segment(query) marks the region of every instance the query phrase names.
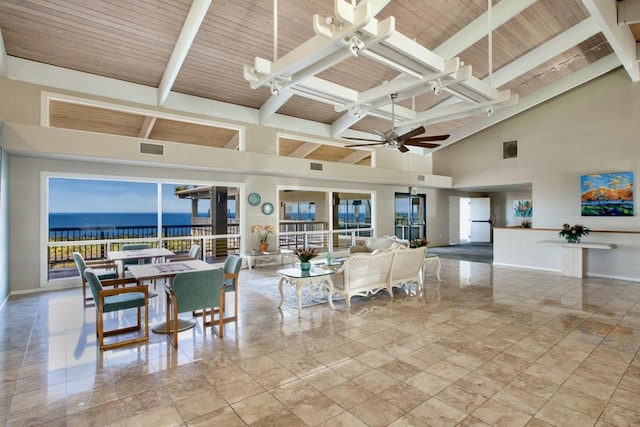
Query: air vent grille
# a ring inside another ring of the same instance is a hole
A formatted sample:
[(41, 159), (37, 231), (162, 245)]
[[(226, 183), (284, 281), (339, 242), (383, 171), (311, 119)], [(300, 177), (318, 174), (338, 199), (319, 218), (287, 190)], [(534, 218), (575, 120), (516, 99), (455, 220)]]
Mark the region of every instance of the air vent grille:
[(142, 142), (141, 144), (140, 142), (140, 153), (143, 154), (160, 155), (164, 155), (164, 146), (160, 144), (154, 144)]
[(418, 181), (423, 181), (424, 183), (425, 179), (425, 175), (418, 175), (417, 178)]
[(503, 159), (508, 159), (517, 158), (517, 141), (509, 141), (503, 143)]
[(310, 169), (312, 170), (321, 171), (323, 170), (323, 166), (321, 163), (317, 163), (311, 162), (310, 165)]

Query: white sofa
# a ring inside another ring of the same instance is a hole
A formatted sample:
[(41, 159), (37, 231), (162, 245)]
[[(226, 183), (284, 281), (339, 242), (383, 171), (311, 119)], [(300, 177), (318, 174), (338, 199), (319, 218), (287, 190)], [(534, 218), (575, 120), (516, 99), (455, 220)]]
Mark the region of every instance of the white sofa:
[[(342, 280), (334, 280), (334, 293), (340, 293), (345, 299), (347, 307), (350, 307), (350, 298), (355, 295), (364, 296), (384, 290), (391, 296), (393, 287), (400, 287), (412, 283), (419, 283), (421, 270), (426, 251), (426, 247), (411, 249), (402, 247), (394, 250), (390, 249), (382, 250), (378, 253), (361, 252), (355, 253), (347, 258), (343, 265), (336, 273), (342, 273)], [(328, 297), (332, 298), (333, 293)]]
[(354, 245), (348, 248), (349, 256), (358, 253), (371, 253), (377, 250), (394, 249), (401, 247), (409, 247), (409, 241), (399, 239), (395, 236), (390, 236), (386, 235), (381, 237), (371, 237), (365, 240), (362, 245)]

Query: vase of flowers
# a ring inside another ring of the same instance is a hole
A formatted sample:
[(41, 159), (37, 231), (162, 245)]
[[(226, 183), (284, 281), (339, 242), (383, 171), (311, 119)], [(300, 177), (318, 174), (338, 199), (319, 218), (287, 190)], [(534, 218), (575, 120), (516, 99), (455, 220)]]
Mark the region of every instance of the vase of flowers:
[(424, 238), (416, 238), (410, 241), (410, 247), (413, 248), (418, 248), (423, 246), (427, 246), (429, 242)]
[(582, 225), (578, 224), (572, 226), (565, 223), (562, 229), (559, 233), (560, 236), (564, 238), (569, 243), (579, 243), (582, 236), (587, 236), (590, 232), (590, 228)]
[(268, 244), (269, 237), (273, 234), (275, 230), (274, 230), (273, 226), (269, 225), (263, 226), (259, 225), (255, 225), (251, 228), (251, 232), (257, 234), (260, 245), (260, 250), (265, 253), (268, 249), (269, 242)]
[(310, 260), (318, 255), (318, 250), (314, 248), (304, 248), (300, 249), (296, 249), (293, 254), (297, 257), (300, 262), (300, 268), (302, 272), (309, 272), (311, 264), (310, 265)]

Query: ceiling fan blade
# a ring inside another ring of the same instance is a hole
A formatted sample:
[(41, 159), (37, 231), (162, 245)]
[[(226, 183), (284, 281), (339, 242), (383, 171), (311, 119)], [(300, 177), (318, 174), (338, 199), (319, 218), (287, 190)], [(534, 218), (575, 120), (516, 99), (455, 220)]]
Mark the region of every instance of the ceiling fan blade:
[(415, 139), (410, 139), (412, 140), (407, 140), (403, 143), (404, 145), (420, 147), (425, 148), (435, 148), (439, 146), (440, 146), (440, 144), (425, 142), (416, 141)]
[(374, 132), (379, 135), (382, 139), (388, 142), (391, 138), (392, 139), (394, 138), (390, 135), (393, 134), (393, 130), (390, 131), (386, 133), (380, 132), (382, 131), (376, 130), (374, 128)]
[(416, 136), (423, 134), (425, 130), (424, 126), (421, 126), (404, 134), (395, 138), (399, 141), (403, 141)]
[(430, 135), (432, 136), (427, 136), (417, 137), (411, 138), (411, 140), (416, 142), (427, 141), (441, 141), (446, 139), (451, 135)]
[(389, 144), (385, 141), (381, 141), (383, 142), (379, 142), (364, 144), (351, 144), (343, 146), (346, 148), (356, 147), (371, 146), (380, 145), (384, 145)]
[(349, 137), (342, 137), (342, 139), (352, 140), (359, 141), (363, 141), (380, 142), (385, 142), (383, 141), (372, 139), (363, 138)]
[(404, 144), (399, 144), (397, 147), (400, 152), (403, 153), (410, 151)]

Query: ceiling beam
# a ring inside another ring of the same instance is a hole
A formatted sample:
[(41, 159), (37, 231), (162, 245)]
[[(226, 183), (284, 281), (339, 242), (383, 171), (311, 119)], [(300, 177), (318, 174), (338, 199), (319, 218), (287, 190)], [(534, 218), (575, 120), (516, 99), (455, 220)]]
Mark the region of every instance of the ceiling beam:
[(355, 151), (339, 160), (338, 163), (349, 164), (355, 164), (361, 161), (370, 156), (371, 156), (371, 152), (367, 150), (353, 150)]
[(260, 107), (259, 112), (259, 118), (260, 124), (264, 124), (267, 119), (272, 116), (287, 102), (292, 98), (294, 94), (290, 91), (282, 91), (277, 95), (273, 95)]
[[(315, 74), (315, 68), (321, 69), (324, 65), (323, 60), (337, 51), (343, 49), (343, 41), (351, 36), (370, 22), (373, 17), (373, 8), (365, 1), (361, 2), (355, 9), (349, 4), (342, 0), (335, 0), (336, 18), (342, 19), (341, 23), (335, 23), (327, 24), (324, 17), (314, 15), (314, 28), (316, 35), (273, 62), (256, 56), (253, 67), (244, 66), (244, 78), (250, 82), (251, 87), (255, 89), (270, 84), (274, 93), (274, 84), (285, 84), (295, 74), (301, 72)], [(387, 4), (390, 0), (386, 0)]]
[[(488, 34), (488, 17), (486, 12), (431, 52), (425, 52), (416, 47), (420, 53), (418, 59), (422, 61), (424, 57), (433, 57), (452, 58), (477, 42)], [(487, 90), (494, 97), (498, 97), (498, 92), (492, 87), (487, 87), (486, 83), (470, 75), (466, 80), (469, 84), (450, 89), (450, 93), (458, 98), (453, 97), (441, 104), (448, 105), (454, 103), (460, 99), (483, 103), (489, 99), (485, 94)], [(538, 0), (503, 0), (492, 8), (492, 29), (497, 28), (536, 2)], [(356, 117), (351, 114), (345, 114), (331, 124), (331, 136), (337, 137), (365, 116), (366, 108), (360, 107), (358, 113), (361, 117)], [(403, 49), (415, 42), (401, 35), (394, 35), (382, 43), (382, 45), (391, 45)], [(370, 102), (359, 97), (358, 101), (348, 106), (351, 110), (359, 103)], [(401, 91), (398, 89), (394, 88), (395, 92)], [(374, 60), (379, 59), (372, 56)], [(478, 92), (483, 95), (478, 96)]]
[(287, 157), (304, 158), (320, 147), (320, 144), (308, 142), (303, 143)]
[(174, 48), (158, 88), (158, 106), (164, 105), (174, 83), (194, 40), (211, 3), (211, 0), (193, 0), (191, 7)]
[(232, 149), (237, 150), (239, 149), (240, 137), (239, 138), (240, 133), (236, 132), (232, 137), (224, 146), (225, 149)]
[[(494, 72), (493, 72), (490, 83), (497, 88), (507, 83), (532, 70), (580, 43), (599, 33), (600, 30), (594, 18), (589, 17), (573, 27), (525, 54)], [(489, 77), (483, 80), (488, 81)]]
[(147, 139), (148, 139), (149, 136), (157, 119), (157, 117), (153, 116), (146, 116), (139, 132), (138, 138)]
[(625, 25), (622, 26), (618, 25), (616, 0), (581, 0), (589, 12), (596, 21), (602, 32), (616, 54), (629, 75), (632, 81), (636, 82), (640, 81), (640, 69), (638, 63), (636, 51), (636, 41), (629, 27)]
[(4, 42), (1, 29), (0, 30), (0, 76), (7, 77), (8, 75), (8, 67), (7, 63), (8, 59)]
[[(488, 34), (488, 19), (487, 12), (485, 12), (453, 36), (437, 47), (433, 52), (443, 57), (448, 58), (456, 56), (480, 40)], [(530, 6), (534, 4), (537, 0), (503, 0), (492, 7), (491, 15), (492, 21), (492, 29), (496, 29), (517, 15)]]

